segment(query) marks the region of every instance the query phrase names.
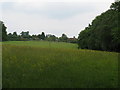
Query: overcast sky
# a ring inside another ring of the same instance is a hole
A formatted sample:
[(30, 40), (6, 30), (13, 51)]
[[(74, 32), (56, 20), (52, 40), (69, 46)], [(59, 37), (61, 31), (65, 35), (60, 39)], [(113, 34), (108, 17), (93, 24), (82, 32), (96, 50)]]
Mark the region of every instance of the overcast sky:
[(16, 31), (18, 34), (22, 31), (29, 31), (31, 35), (32, 34), (41, 34), (39, 33), (44, 32), (47, 34), (53, 34), (59, 37), (60, 36), (64, 33), (67, 34), (68, 37), (78, 36), (78, 35), (81, 30), (85, 30), (83, 29), (88, 26), (89, 23), (98, 15), (99, 15), (109, 9), (110, 5), (115, 1), (113, 0), (2, 0), (0, 3), (1, 8), (0, 9), (0, 20), (4, 21), (4, 22), (7, 27), (7, 31), (9, 32), (7, 33)]

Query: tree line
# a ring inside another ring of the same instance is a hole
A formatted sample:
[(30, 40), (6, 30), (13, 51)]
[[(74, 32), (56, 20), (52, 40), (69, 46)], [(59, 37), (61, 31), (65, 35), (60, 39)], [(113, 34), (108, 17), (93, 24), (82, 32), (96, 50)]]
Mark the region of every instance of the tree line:
[(85, 49), (99, 50), (108, 51), (115, 51), (120, 52), (120, 20), (120, 1), (119, 1), (112, 3), (112, 4), (108, 10), (95, 18), (92, 22), (92, 23), (87, 26), (89, 27), (87, 27), (79, 33), (78, 39), (74, 38), (68, 38), (66, 34), (62, 34), (62, 36), (60, 37), (56, 37), (55, 35), (47, 34), (46, 36), (44, 32), (40, 33), (42, 34), (34, 35), (29, 35), (29, 31), (26, 32), (22, 31), (19, 36), (17, 33), (18, 32), (15, 32), (7, 34), (6, 28), (7, 28), (1, 20), (0, 23), (0, 30), (2, 30), (2, 36), (0, 31), (0, 35), (0, 40), (3, 41), (19, 41), (36, 40), (43, 40), (52, 41), (65, 42), (78, 43), (78, 48)]
[(26, 31), (22, 31), (18, 36), (17, 32), (9, 33), (7, 35), (7, 30), (6, 32), (7, 27), (5, 25), (1, 20), (0, 22), (0, 28), (1, 26), (0, 30), (2, 30), (2, 34), (0, 35), (1, 37), (0, 36), (1, 41), (23, 41), (36, 40), (40, 40), (53, 41), (62, 42), (77, 43), (77, 38), (73, 37), (74, 38), (67, 38), (69, 37), (65, 34), (61, 34), (63, 35), (61, 37), (57, 37), (57, 36), (50, 34), (46, 34), (46, 36), (44, 32), (40, 33), (42, 34), (34, 35), (36, 34), (31, 35), (30, 36), (29, 31), (24, 32)]
[(87, 27), (82, 31), (80, 33), (78, 38), (78, 42), (79, 48), (86, 49), (98, 50), (109, 51), (115, 51), (119, 52), (120, 50), (120, 22), (119, 24), (120, 18), (119, 19), (120, 15), (120, 1), (118, 2), (114, 2), (110, 7), (110, 9), (98, 16), (93, 20), (91, 24), (87, 25), (89, 26)]

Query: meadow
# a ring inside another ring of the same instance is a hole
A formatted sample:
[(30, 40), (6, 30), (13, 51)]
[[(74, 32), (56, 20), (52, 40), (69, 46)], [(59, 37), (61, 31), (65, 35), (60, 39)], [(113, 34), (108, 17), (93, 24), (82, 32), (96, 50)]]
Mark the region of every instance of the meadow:
[(77, 45), (75, 44), (57, 42), (37, 41), (10, 41), (8, 42), (3, 42), (2, 45), (2, 73), (2, 82), (3, 88), (114, 88), (118, 87), (118, 53), (112, 52), (99, 51), (91, 50), (77, 49)]

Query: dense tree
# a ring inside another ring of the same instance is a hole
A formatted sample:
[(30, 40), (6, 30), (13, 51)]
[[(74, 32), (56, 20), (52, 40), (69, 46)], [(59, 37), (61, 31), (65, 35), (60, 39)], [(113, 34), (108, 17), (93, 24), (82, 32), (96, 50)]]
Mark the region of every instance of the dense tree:
[(0, 41), (2, 41), (2, 22), (0, 20)]
[[(0, 23), (0, 41), (6, 41), (8, 40), (7, 35), (7, 31), (6, 30), (7, 28), (1, 20)], [(1, 32), (2, 32), (2, 33), (1, 34)], [(2, 40), (1, 39), (2, 37)]]
[(30, 31), (25, 32), (23, 31), (20, 33), (22, 38), (26, 38), (29, 39), (29, 35), (30, 37), (29, 32)]
[(17, 35), (17, 32), (13, 32), (13, 34), (11, 33), (8, 34), (8, 40), (11, 41), (20, 41), (21, 39), (20, 35)]
[(91, 26), (89, 23), (88, 27), (85, 28), (85, 30), (81, 31), (78, 38), (78, 42), (79, 48), (83, 48), (90, 49), (99, 50), (114, 51), (120, 51), (120, 23), (118, 23), (120, 20), (120, 18), (117, 17), (120, 16), (120, 10), (119, 12), (120, 2), (114, 2), (116, 3), (112, 3), (112, 6), (111, 4), (110, 9), (98, 16), (92, 21)]
[(38, 38), (39, 40), (38, 35), (33, 35), (31, 36), (32, 40), (38, 40)]
[(62, 34), (62, 35), (63, 36), (59, 37), (59, 41), (66, 42), (67, 42), (68, 37), (67, 36), (66, 34)]
[(46, 33), (42, 32), (41, 37), (42, 40), (46, 39), (45, 38), (45, 34)]
[(8, 36), (8, 40), (11, 41), (12, 41), (12, 35), (13, 37), (12, 33), (9, 33)]
[(17, 36), (17, 32), (13, 32), (13, 36)]
[(38, 34), (37, 36), (41, 41), (41, 34)]
[(110, 7), (112, 9), (120, 12), (120, 1), (115, 1), (117, 2), (113, 3), (112, 4)]
[(43, 32), (37, 36), (40, 40), (45, 40), (45, 33)]
[(48, 34), (47, 36), (46, 34), (45, 40), (50, 41), (57, 41), (58, 38), (54, 35)]

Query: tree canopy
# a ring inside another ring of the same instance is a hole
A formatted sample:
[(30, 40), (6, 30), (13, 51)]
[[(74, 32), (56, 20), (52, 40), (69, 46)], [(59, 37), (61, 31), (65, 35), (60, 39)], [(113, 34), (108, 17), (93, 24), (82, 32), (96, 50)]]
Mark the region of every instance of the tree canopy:
[(90, 49), (97, 50), (114, 51), (120, 51), (120, 22), (119, 24), (120, 18), (118, 18), (120, 15), (120, 1), (118, 2), (112, 3), (112, 6), (111, 4), (110, 9), (98, 16), (92, 21), (91, 26), (89, 23), (89, 26), (84, 29), (84, 30), (80, 32), (78, 39), (78, 42), (79, 48)]
[(45, 40), (45, 33), (43, 31), (42, 33), (38, 35), (38, 38), (42, 40)]
[(7, 39), (7, 31), (6, 30), (7, 28), (1, 20), (0, 23), (0, 41), (7, 41), (8, 37)]
[(66, 34), (62, 34), (62, 35), (63, 36), (59, 37), (59, 41), (66, 42), (67, 42), (68, 37), (67, 36)]

